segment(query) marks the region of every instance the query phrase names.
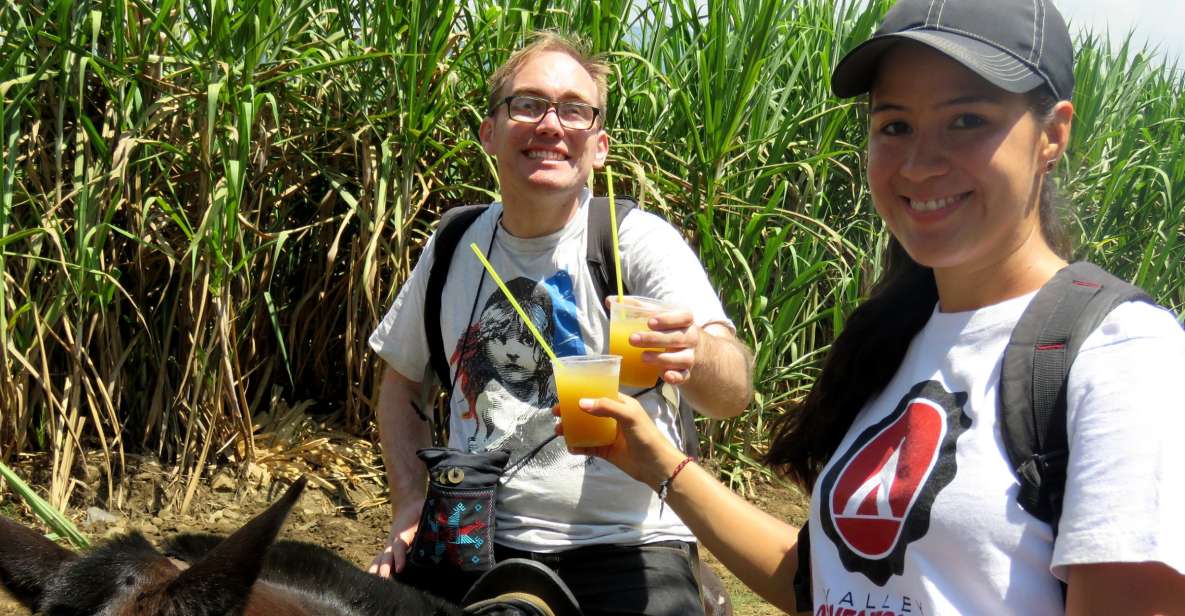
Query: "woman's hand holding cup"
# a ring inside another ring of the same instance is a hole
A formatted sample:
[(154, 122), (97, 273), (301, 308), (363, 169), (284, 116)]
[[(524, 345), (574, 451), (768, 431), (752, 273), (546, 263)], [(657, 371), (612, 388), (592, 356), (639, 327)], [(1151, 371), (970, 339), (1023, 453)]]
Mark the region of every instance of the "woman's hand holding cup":
[[(685, 457), (684, 453), (674, 446), (658, 428), (636, 399), (619, 393), (617, 398), (581, 399), (579, 405), (581, 410), (595, 416), (615, 418), (618, 426), (616, 439), (610, 444), (602, 446), (569, 448), (572, 453), (600, 457), (615, 465), (631, 477), (655, 489), (667, 478)], [(563, 435), (562, 425), (557, 422), (556, 433)], [(558, 416), (558, 406), (555, 412)]]

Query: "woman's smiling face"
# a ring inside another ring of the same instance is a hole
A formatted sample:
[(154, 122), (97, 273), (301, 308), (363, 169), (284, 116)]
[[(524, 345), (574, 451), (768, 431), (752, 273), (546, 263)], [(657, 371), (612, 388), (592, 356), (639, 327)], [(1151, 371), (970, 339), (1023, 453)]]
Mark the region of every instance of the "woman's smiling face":
[(930, 268), (972, 272), (999, 264), (1034, 247), (1034, 241), (1046, 246), (1040, 232), (1038, 201), (1041, 175), (1061, 149), (1052, 144), (1044, 122), (1033, 113), (1026, 95), (1009, 93), (994, 86), (948, 57), (920, 44), (902, 43), (884, 53), (870, 97), (869, 180), (875, 207), (893, 234), (915, 261)]

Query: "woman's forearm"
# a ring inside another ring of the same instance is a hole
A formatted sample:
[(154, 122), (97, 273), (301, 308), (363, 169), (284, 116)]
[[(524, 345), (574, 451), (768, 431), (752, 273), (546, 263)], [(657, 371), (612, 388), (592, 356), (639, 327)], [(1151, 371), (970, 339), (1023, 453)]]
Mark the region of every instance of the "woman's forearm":
[[(598, 456), (611, 462), (631, 477), (661, 492), (661, 485), (668, 480), (666, 502), (709, 550), (744, 583), (768, 601), (786, 611), (794, 610), (793, 576), (797, 570), (797, 529), (763, 512), (728, 489), (697, 464), (687, 464), (676, 474), (686, 457), (656, 426), (636, 399), (620, 394), (617, 399), (606, 398), (582, 400), (579, 408), (595, 416), (612, 417), (618, 421), (618, 438), (606, 446), (572, 448), (573, 453)], [(563, 433), (561, 424), (556, 432)]]
[(795, 607), (793, 580), (797, 567), (797, 537), (798, 529), (762, 511), (727, 488), (697, 464), (688, 464), (669, 486), (667, 503), (693, 532), (702, 544), (745, 584), (772, 604), (786, 612), (793, 612)]

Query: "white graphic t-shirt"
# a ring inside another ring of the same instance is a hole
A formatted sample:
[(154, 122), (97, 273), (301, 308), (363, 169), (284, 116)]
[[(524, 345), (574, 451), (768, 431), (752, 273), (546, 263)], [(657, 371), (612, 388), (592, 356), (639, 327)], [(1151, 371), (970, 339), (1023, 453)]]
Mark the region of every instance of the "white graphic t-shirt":
[(862, 410), (814, 486), (810, 522), (813, 592), (816, 616), (919, 616), (937, 614), (1062, 614), (1065, 609), (1057, 576), (1065, 580), (1067, 565), (1092, 563), (1159, 561), (1185, 573), (1185, 501), (1179, 488), (1185, 484), (1185, 448), (1178, 442), (1185, 433), (1185, 381), (1179, 373), (1185, 362), (1185, 334), (1168, 312), (1140, 302), (1119, 305), (1084, 343), (1070, 372), (1067, 425), (1070, 448), (1064, 508), (1056, 541), (1049, 526), (1028, 515), (1017, 503), (1018, 483), (1008, 463), (998, 422), (1000, 364), (1010, 332), (1031, 299), (1032, 294), (973, 312), (935, 313), (911, 344), (901, 367), (888, 386)]
[[(558, 356), (598, 354), (608, 349), (608, 318), (600, 302), (586, 262), (587, 190), (579, 211), (568, 225), (551, 235), (527, 239), (515, 237), (500, 226), (501, 203), (495, 203), (472, 224), (461, 239), (445, 285), (440, 318), (443, 341), (456, 381), (451, 400), (450, 447), (473, 451), (510, 449), (512, 463), (554, 434), (555, 419), (550, 410), (557, 401), (550, 360), (468, 247), (476, 242), (486, 256)], [(601, 459), (569, 455), (562, 437), (549, 443), (499, 487), (496, 527), (496, 542), (516, 549), (545, 552), (592, 544), (629, 544), (677, 539), (692, 540), (692, 535), (668, 507), (661, 515), (654, 492)], [(629, 293), (656, 298), (692, 310), (697, 324), (720, 323), (732, 327), (695, 254), (671, 225), (647, 212), (635, 210), (626, 217), (619, 232), (624, 281)], [(370, 338), (371, 347), (396, 371), (415, 382), (432, 380), (422, 316), (425, 288), (432, 263), (432, 239), (385, 318)], [(664, 432), (682, 447), (675, 407), (656, 389), (638, 398)]]

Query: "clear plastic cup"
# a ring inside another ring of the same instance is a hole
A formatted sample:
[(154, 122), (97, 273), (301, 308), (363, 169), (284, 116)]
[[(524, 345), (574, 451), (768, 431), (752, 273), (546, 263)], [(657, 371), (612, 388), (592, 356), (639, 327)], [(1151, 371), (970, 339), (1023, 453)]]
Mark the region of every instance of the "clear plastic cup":
[(617, 421), (612, 418), (594, 416), (579, 408), (579, 400), (583, 398), (616, 398), (618, 394), (621, 357), (614, 355), (586, 355), (561, 357), (553, 364), (564, 437), (569, 447), (592, 447), (608, 445), (617, 438)]
[(633, 346), (629, 342), (630, 334), (650, 331), (648, 320), (655, 314), (677, 310), (674, 306), (654, 299), (640, 296), (624, 296), (619, 303), (616, 296), (609, 296), (610, 308), (610, 322), (609, 353), (622, 356), (620, 380), (623, 385), (639, 388), (651, 387), (658, 381), (661, 371), (659, 366), (643, 363), (642, 356), (644, 351), (664, 352), (664, 348), (645, 348)]

